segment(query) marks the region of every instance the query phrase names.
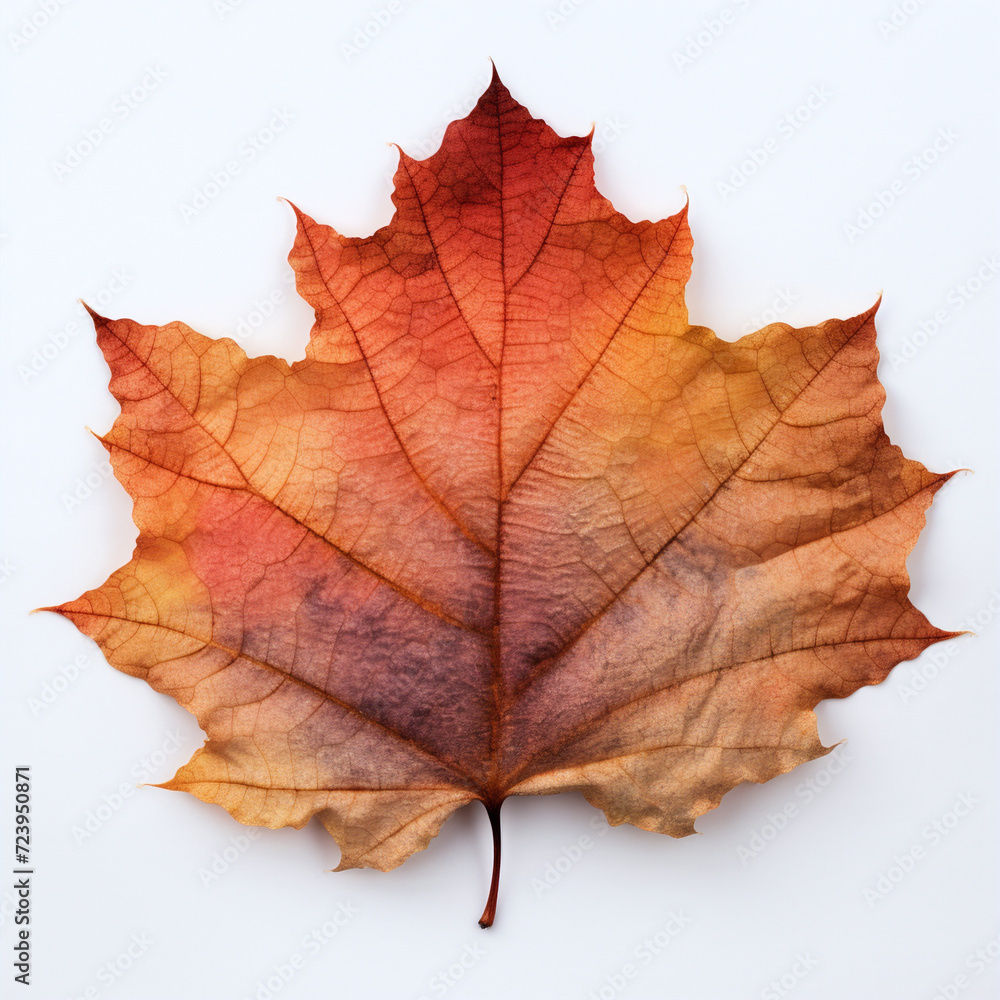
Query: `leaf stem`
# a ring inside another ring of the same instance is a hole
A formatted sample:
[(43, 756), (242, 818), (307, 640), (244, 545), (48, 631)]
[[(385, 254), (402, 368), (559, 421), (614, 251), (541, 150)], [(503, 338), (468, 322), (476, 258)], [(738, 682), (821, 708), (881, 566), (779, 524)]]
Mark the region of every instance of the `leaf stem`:
[(501, 842), (500, 811), (503, 800), (496, 804), (484, 804), (491, 823), (494, 850), (492, 876), (489, 894), (485, 909), (479, 921), (480, 928), (488, 928), (493, 924), (496, 912), (501, 860)]

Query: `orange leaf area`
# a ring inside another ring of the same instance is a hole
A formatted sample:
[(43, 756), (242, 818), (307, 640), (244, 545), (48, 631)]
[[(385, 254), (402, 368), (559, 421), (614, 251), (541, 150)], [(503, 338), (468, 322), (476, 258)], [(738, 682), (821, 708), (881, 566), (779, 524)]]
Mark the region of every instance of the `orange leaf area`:
[(477, 799), (496, 816), (506, 796), (578, 790), (617, 823), (681, 837), (738, 782), (763, 782), (823, 753), (813, 707), (883, 680), (893, 666), (952, 634), (936, 628), (909, 602), (905, 563), (935, 492), (947, 479), (904, 457), (883, 431), (874, 310), (800, 329), (776, 323), (731, 343), (689, 322), (684, 297), (693, 247), (685, 210), (662, 221), (632, 223), (595, 190), (589, 137), (561, 137), (525, 110), (495, 76), (470, 116), (449, 126), (440, 151), (422, 161), (399, 154), (392, 221), (368, 238), (346, 238), (300, 212), (291, 265), (316, 318), (304, 361), (248, 356), (232, 339), (209, 339), (178, 322), (160, 327), (94, 317), (121, 414), (103, 440), (141, 529), (133, 559), (98, 588), (56, 609), (97, 642), (111, 664), (171, 696), (196, 716), (209, 740), (166, 786), (221, 805), (244, 824), (300, 827), (317, 815), (343, 850), (340, 867), (392, 868), (426, 845), (453, 811)]

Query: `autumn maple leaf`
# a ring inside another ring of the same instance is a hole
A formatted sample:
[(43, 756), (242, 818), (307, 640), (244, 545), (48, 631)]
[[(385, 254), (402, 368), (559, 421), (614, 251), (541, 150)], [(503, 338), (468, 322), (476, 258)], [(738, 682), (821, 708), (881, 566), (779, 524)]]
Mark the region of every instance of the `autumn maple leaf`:
[(392, 868), (426, 845), (453, 811), (475, 799), (487, 805), (497, 844), (486, 926), (494, 917), (499, 866), (499, 809), (506, 796), (579, 790), (614, 823), (682, 837), (740, 781), (763, 782), (827, 751), (818, 737), (814, 705), (884, 679), (893, 666), (952, 634), (933, 627), (909, 601), (905, 564), (933, 495), (947, 479), (904, 457), (883, 431), (873, 310), (799, 330), (777, 323), (732, 343), (689, 323), (683, 295), (692, 259), (686, 210), (662, 221), (631, 223), (595, 190), (589, 137), (561, 137), (527, 113), (495, 76), (470, 116), (449, 126), (440, 151), (420, 162), (400, 153), (391, 223), (368, 238), (345, 238), (301, 213), (290, 261), (316, 319), (304, 361), (248, 356), (233, 340), (205, 338), (179, 322), (160, 327), (94, 317), (121, 414), (103, 441), (141, 529), (133, 559), (102, 586), (56, 609), (97, 641), (112, 665), (174, 698), (197, 717), (209, 740), (165, 785), (221, 805), (244, 824), (300, 827), (317, 815), (343, 850), (340, 867)]

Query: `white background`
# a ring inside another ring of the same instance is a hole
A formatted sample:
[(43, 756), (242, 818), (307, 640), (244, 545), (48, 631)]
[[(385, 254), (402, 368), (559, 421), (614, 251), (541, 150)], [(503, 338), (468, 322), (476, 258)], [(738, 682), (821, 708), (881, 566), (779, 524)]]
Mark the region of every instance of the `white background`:
[[(3, 60), (3, 473), (4, 730), (2, 871), (9, 871), (12, 766), (30, 763), (34, 780), (34, 985), (12, 984), (10, 919), (4, 919), (3, 996), (145, 998), (509, 997), (758, 998), (928, 1000), (949, 984), (961, 998), (997, 996), (999, 963), (979, 972), (966, 959), (996, 940), (996, 673), (1000, 602), (997, 554), (997, 274), (980, 281), (981, 260), (997, 253), (997, 4), (907, 0), (894, 17), (892, 0), (646, 3), (602, 0), (556, 3), (402, 1), (363, 49), (345, 50), (382, 2), (67, 1), (33, 34), (44, 0), (9, 0), (0, 19)], [(490, 56), (515, 96), (564, 135), (598, 130), (598, 187), (633, 219), (665, 216), (689, 193), (696, 259), (688, 299), (692, 320), (735, 339), (776, 304), (793, 325), (858, 314), (884, 293), (878, 320), (889, 436), (932, 469), (971, 468), (941, 491), (910, 562), (914, 601), (938, 626), (978, 631), (899, 666), (884, 684), (818, 708), (825, 742), (846, 741), (838, 774), (822, 759), (764, 785), (736, 788), (686, 841), (591, 822), (596, 812), (574, 795), (508, 801), (498, 923), (486, 933), (476, 926), (489, 880), (489, 826), (478, 804), (454, 816), (428, 850), (395, 871), (329, 874), (339, 850), (322, 829), (265, 831), (252, 842), (224, 810), (148, 786), (115, 800), (118, 785), (167, 779), (201, 742), (198, 725), (171, 700), (114, 670), (66, 620), (28, 610), (74, 598), (129, 559), (135, 534), (125, 491), (99, 471), (105, 453), (85, 428), (107, 431), (118, 409), (106, 390), (108, 373), (75, 299), (152, 324), (180, 318), (205, 334), (235, 336), (272, 291), (284, 300), (243, 342), (249, 351), (301, 358), (312, 315), (287, 284), (293, 216), (278, 194), (349, 235), (366, 235), (389, 220), (393, 141), (420, 157), (434, 148), (445, 121), (465, 113), (487, 82)], [(186, 221), (181, 210), (234, 157), (242, 170), (204, 210)], [(279, 109), (293, 119), (252, 161), (238, 151)], [(689, 922), (650, 962), (635, 954), (675, 911)], [(772, 153), (732, 194), (718, 187), (769, 137)], [(103, 117), (114, 127), (68, 171), (56, 167)], [(895, 201), (857, 235), (844, 228), (897, 180)], [(924, 852), (880, 899), (864, 893), (917, 845)], [(777, 125), (816, 89), (830, 94), (786, 136)], [(343, 902), (358, 912), (333, 936), (322, 929)], [(218, 861), (234, 838), (247, 849), (226, 870)], [(767, 818), (790, 805), (794, 814), (776, 836)], [(961, 819), (950, 811), (963, 793), (976, 803)], [(64, 668), (82, 654), (89, 664), (70, 681)], [(150, 757), (176, 732), (181, 749)], [(0, 894), (9, 913), (11, 875), (3, 875)], [(134, 109), (115, 102), (138, 87)]]

